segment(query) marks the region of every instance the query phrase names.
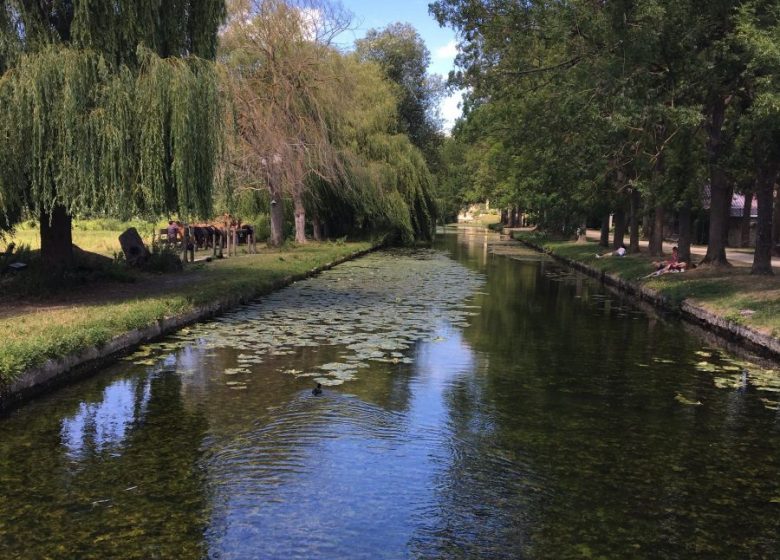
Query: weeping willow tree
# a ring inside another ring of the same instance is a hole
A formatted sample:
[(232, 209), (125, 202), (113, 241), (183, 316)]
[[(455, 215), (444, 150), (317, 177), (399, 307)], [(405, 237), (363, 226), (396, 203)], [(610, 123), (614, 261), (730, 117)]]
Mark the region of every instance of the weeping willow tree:
[(216, 53), (217, 31), (225, 12), (223, 0), (134, 1), (110, 0), (9, 0), (0, 9), (0, 179), (1, 228), (9, 229), (25, 214), (40, 218), (42, 259), (58, 268), (72, 262), (71, 218), (75, 215), (107, 215), (125, 218), (132, 214), (156, 215), (174, 211), (182, 215), (206, 215), (210, 210), (216, 158), (220, 145), (220, 119), (218, 78), (211, 62)]
[(307, 216), (316, 240), (324, 232), (337, 235), (383, 231), (403, 242), (430, 237), (434, 207), (430, 196), (432, 179), (424, 159), (405, 134), (395, 134), (398, 128), (397, 90), (383, 77), (378, 64), (360, 61), (354, 56), (345, 56), (330, 46), (333, 37), (348, 26), (349, 19), (338, 7), (323, 0), (235, 0), (231, 5), (229, 23), (223, 37), (220, 60), (224, 62), (233, 109), (228, 115), (231, 130), (229, 156), (238, 190), (267, 189), (271, 206), (271, 244), (282, 243), (283, 198), (292, 199), (295, 219), (296, 242), (303, 243)]
[(385, 234), (391, 242), (408, 244), (417, 239), (430, 239), (433, 232), (436, 210), (433, 198), (433, 179), (423, 154), (406, 135), (397, 133), (397, 90), (385, 79), (379, 66), (371, 62), (360, 62), (356, 56), (336, 55), (332, 60), (342, 78), (340, 95), (331, 101), (333, 112), (337, 117), (330, 129), (330, 138), (338, 153), (346, 173), (342, 180), (337, 182), (318, 180), (309, 195), (311, 214), (317, 216), (327, 227), (328, 232), (334, 235), (343, 235), (356, 232)]

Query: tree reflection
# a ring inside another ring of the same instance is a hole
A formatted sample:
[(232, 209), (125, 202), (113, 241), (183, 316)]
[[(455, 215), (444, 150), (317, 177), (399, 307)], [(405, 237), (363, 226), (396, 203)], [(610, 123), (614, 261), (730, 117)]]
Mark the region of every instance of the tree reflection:
[[(56, 403), (46, 416), (31, 414), (32, 409), (24, 409), (17, 415), (32, 418), (34, 423), (22, 431), (12, 422), (0, 427), (3, 431), (0, 449), (0, 526), (13, 529), (0, 531), (0, 547), (7, 555), (32, 558), (57, 557), (69, 558), (162, 557), (201, 558), (206, 502), (199, 462), (206, 421), (199, 410), (189, 410), (181, 405), (179, 377), (168, 372), (157, 372), (107, 381), (106, 377), (88, 382), (95, 388), (86, 391), (98, 396), (77, 403), (75, 413), (59, 416)], [(52, 436), (60, 444), (52, 446)]]
[[(450, 395), (451, 417), (463, 419), (488, 410), (492, 421), (482, 437), (472, 436), (483, 447), (479, 453), (464, 453), (456, 475), (468, 491), (481, 488), (474, 479), (492, 453), (508, 458), (504, 473), (518, 469), (510, 485), (503, 481), (500, 467), (492, 478), (506, 489), (502, 502), (486, 510), (489, 519), (503, 519), (504, 510), (515, 511), (514, 535), (492, 541), (495, 555), (508, 555), (510, 542), (529, 559), (577, 556), (642, 558), (733, 557), (771, 557), (777, 550), (777, 517), (772, 515), (769, 497), (778, 491), (771, 473), (777, 471), (780, 441), (770, 413), (749, 393), (716, 389), (711, 378), (695, 370), (695, 353), (703, 344), (675, 322), (637, 312), (624, 299), (559, 266), (495, 259), (489, 263), (487, 295), (477, 298), (481, 311), (464, 333), (478, 354), (490, 357), (485, 373), (474, 378), (479, 387), (460, 387)], [(683, 406), (673, 399), (679, 393), (704, 406)], [(491, 503), (491, 487), (487, 484), (475, 502)], [(468, 422), (461, 420), (462, 429), (468, 434)]]

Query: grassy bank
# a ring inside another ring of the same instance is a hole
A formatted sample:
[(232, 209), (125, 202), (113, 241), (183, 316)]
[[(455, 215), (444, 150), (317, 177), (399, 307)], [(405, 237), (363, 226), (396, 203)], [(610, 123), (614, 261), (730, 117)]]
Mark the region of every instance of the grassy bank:
[(184, 273), (164, 275), (142, 275), (135, 283), (92, 286), (47, 299), (23, 301), (17, 300), (0, 302), (0, 328), (4, 334), (0, 347), (0, 383), (8, 383), (30, 368), (41, 364), (51, 358), (57, 358), (101, 344), (122, 333), (151, 325), (155, 322), (224, 299), (251, 296), (269, 291), (275, 283), (287, 276), (301, 274), (353, 253), (370, 247), (370, 243), (312, 243), (304, 246), (280, 250), (262, 249), (258, 255), (247, 255), (188, 266)]
[(530, 242), (563, 257), (577, 261), (627, 281), (649, 287), (677, 304), (685, 300), (734, 322), (751, 328), (776, 338), (780, 337), (780, 277), (751, 276), (747, 266), (735, 266), (726, 270), (713, 269), (702, 267), (679, 274), (670, 274), (646, 279), (641, 278), (654, 270), (651, 264), (658, 257), (651, 257), (645, 252), (620, 258), (614, 257), (597, 259), (596, 254), (606, 252), (604, 248), (593, 242), (579, 243), (568, 241), (554, 241), (542, 234), (534, 232), (516, 232), (512, 235), (517, 239)]
[[(124, 222), (116, 220), (97, 220), (74, 220), (72, 232), (74, 244), (87, 251), (110, 257), (121, 250), (118, 238), (121, 233), (129, 227), (135, 227), (148, 244), (151, 238), (152, 232), (167, 225), (166, 220), (155, 223), (146, 222), (137, 220), (128, 222)], [(17, 227), (12, 236), (0, 241), (0, 250), (3, 250), (8, 243), (13, 243), (18, 246), (23, 245), (29, 246), (33, 250), (40, 249), (40, 232), (37, 224), (32, 222), (23, 224)]]

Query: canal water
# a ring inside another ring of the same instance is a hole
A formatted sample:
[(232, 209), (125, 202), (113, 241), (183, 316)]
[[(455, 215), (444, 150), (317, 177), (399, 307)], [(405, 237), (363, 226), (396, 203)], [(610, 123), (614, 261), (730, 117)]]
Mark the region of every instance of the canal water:
[[(223, 559), (266, 558), (512, 558), (719, 559), (780, 558), (780, 374), (775, 365), (732, 355), (681, 322), (645, 312), (591, 280), (480, 229), (441, 235), (434, 250), (378, 252), (299, 283), (218, 319), (192, 327), (144, 348), (91, 378), (33, 402), (0, 419), (0, 550), (3, 558), (200, 558)], [(323, 385), (322, 395), (311, 394), (316, 382)]]

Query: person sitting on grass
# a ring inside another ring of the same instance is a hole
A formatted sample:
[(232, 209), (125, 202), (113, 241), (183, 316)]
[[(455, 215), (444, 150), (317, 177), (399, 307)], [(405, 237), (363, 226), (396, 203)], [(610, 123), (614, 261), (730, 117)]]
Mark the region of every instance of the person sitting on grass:
[(605, 253), (600, 255), (601, 254), (596, 254), (596, 258), (599, 259), (604, 257), (613, 256), (622, 257), (626, 255), (626, 248), (622, 243), (619, 248), (614, 251)]
[(674, 271), (681, 271), (687, 269), (687, 263), (680, 260), (679, 255), (678, 247), (675, 245), (672, 249), (672, 254), (669, 260), (665, 261), (657, 261), (653, 262), (653, 266), (658, 270), (664, 269), (668, 269), (669, 272)]
[(645, 278), (673, 272), (684, 272), (687, 268), (687, 262), (679, 260), (679, 253), (678, 248), (676, 245), (672, 250), (671, 258), (667, 261), (657, 261), (652, 264), (657, 269), (649, 274)]

